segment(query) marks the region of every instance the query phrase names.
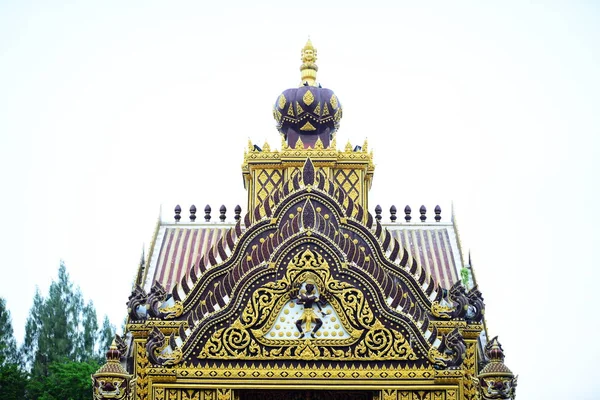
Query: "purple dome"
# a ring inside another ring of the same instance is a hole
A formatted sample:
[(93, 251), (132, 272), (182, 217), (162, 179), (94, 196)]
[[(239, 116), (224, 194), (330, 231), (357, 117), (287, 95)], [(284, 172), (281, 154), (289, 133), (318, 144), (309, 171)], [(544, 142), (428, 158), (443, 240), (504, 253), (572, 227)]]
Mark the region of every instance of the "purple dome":
[(332, 90), (314, 86), (305, 85), (298, 88), (287, 89), (279, 96), (274, 105), (273, 112), (277, 125), (278, 130), (283, 134), (289, 147), (295, 147), (297, 141), (300, 137), (305, 148), (315, 146), (316, 141), (320, 139), (325, 147), (329, 147), (332, 138), (338, 128), (342, 113), (341, 104)]

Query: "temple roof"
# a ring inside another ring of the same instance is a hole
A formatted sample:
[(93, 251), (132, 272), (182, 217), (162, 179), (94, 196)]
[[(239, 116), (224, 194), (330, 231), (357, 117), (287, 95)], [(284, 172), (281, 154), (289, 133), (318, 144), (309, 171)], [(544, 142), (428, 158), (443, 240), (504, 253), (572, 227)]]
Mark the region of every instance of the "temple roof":
[[(227, 231), (235, 226), (235, 222), (202, 222), (186, 223), (171, 221), (160, 221), (156, 228), (155, 237), (150, 250), (147, 270), (143, 279), (143, 287), (147, 292), (156, 280), (169, 292), (193, 266), (199, 266), (201, 259), (204, 265), (210, 265), (210, 257), (219, 258), (217, 243), (224, 238)], [(381, 223), (382, 227), (390, 231), (392, 237), (400, 243), (412, 258), (432, 276), (435, 282), (445, 289), (449, 289), (459, 278), (459, 271), (462, 266), (460, 251), (455, 227), (452, 222), (418, 223)]]

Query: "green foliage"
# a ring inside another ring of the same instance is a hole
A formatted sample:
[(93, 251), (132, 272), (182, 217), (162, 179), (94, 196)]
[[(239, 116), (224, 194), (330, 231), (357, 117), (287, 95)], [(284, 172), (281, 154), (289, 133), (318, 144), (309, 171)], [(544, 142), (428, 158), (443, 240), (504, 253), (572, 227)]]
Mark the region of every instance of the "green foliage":
[(105, 316), (103, 322), (102, 326), (97, 337), (98, 341), (98, 350), (96, 354), (96, 359), (101, 363), (104, 361), (106, 352), (110, 346), (115, 336), (115, 332), (116, 330), (115, 326), (111, 324), (107, 316)]
[(92, 391), (92, 383), (90, 377), (100, 367), (95, 361), (85, 362), (62, 361), (64, 362), (54, 362), (48, 365), (48, 374), (45, 376), (32, 377), (27, 387), (27, 398), (42, 400), (90, 400)]
[(25, 390), (28, 378), (27, 373), (20, 368), (20, 360), (13, 332), (11, 316), (9, 311), (6, 307), (6, 301), (0, 297), (0, 395), (3, 400), (20, 400), (25, 398)]
[(465, 288), (468, 288), (469, 286), (469, 282), (470, 274), (469, 270), (465, 267), (462, 267), (460, 271), (461, 279), (462, 283)]
[(10, 312), (6, 307), (6, 302), (4, 298), (0, 298), (0, 365), (3, 365), (7, 363), (18, 364), (20, 360), (18, 355), (16, 343), (13, 332), (12, 321)]
[(49, 376), (48, 367), (54, 363), (61, 361), (87, 362), (93, 360), (100, 361), (110, 342), (107, 336), (112, 340), (114, 330), (106, 318), (102, 331), (98, 329), (97, 315), (92, 301), (85, 304), (80, 290), (71, 282), (64, 263), (61, 262), (58, 273), (58, 279), (52, 282), (49, 289), (48, 297), (44, 299), (37, 290), (32, 307), (26, 325), (26, 332), (22, 351), (25, 357), (26, 365), (30, 368), (32, 377)]
[(14, 364), (10, 364), (6, 364), (0, 365), (0, 395), (3, 400), (21, 400), (26, 398), (26, 388), (28, 381), (28, 376), (26, 372), (20, 369), (18, 365)]
[[(114, 337), (115, 328), (105, 315), (102, 326), (99, 330), (96, 312), (92, 302), (85, 303), (79, 288), (75, 288), (68, 275), (65, 265), (61, 262), (58, 273), (58, 279), (51, 283), (47, 299), (36, 289), (31, 310), (26, 323), (24, 342), (19, 352), (14, 338), (11, 318), (4, 299), (0, 298), (0, 399), (72, 400), (89, 399), (92, 391), (91, 376), (104, 361), (104, 355)], [(30, 370), (29, 374), (24, 370), (25, 366)]]

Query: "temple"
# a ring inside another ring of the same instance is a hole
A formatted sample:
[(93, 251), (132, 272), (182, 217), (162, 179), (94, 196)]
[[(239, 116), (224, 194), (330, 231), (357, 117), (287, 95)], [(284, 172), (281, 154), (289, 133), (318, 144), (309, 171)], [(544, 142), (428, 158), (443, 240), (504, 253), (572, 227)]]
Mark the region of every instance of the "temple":
[(349, 143), (338, 150), (337, 137), (343, 106), (332, 90), (321, 87), (317, 80), (317, 51), (309, 40), (301, 52), (300, 85), (282, 92), (274, 102), (273, 113), (282, 142), (279, 150), (250, 143), (243, 157), (242, 173), (247, 195), (246, 209), (236, 206), (231, 219), (222, 205), (217, 217), (207, 205), (202, 216), (192, 204), (187, 217), (177, 204), (173, 219), (158, 222), (148, 254), (140, 264), (129, 300), (126, 330), (108, 350), (107, 361), (93, 377), (93, 399), (186, 400), (315, 400), (319, 399), (396, 400), (514, 399), (517, 379), (504, 363), (504, 354), (497, 338), (488, 339), (484, 317), (484, 303), (469, 259), (465, 263), (453, 216), (444, 221), (439, 205), (428, 215), (423, 205), (414, 216), (407, 205), (399, 217), (395, 206), (385, 218), (380, 206), (369, 206), (369, 191), (375, 170), (367, 142), (355, 147)]

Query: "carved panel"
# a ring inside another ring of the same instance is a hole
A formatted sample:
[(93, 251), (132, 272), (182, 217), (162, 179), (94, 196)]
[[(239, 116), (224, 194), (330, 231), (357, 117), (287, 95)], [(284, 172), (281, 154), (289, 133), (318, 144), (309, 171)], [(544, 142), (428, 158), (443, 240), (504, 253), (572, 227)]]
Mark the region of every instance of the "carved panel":
[(239, 400), (373, 400), (373, 393), (370, 391), (333, 391), (325, 390), (321, 391), (315, 390), (291, 390), (287, 391), (279, 390), (250, 390), (242, 392)]
[(446, 400), (446, 395), (445, 391), (436, 390), (438, 391), (398, 391), (398, 400)]
[(256, 204), (259, 204), (267, 198), (274, 190), (280, 186), (283, 174), (281, 169), (264, 169), (257, 172), (256, 179), (255, 195), (257, 202)]
[[(353, 201), (360, 202), (361, 181), (358, 169), (339, 169), (335, 171), (334, 176), (335, 181)], [(344, 206), (348, 206), (345, 203)]]
[(398, 395), (397, 390), (391, 389), (383, 389), (382, 392), (381, 396), (382, 400), (396, 400), (398, 399)]
[(148, 360), (144, 343), (143, 341), (136, 341), (136, 385), (136, 400), (148, 400), (148, 375), (147, 377)]
[(173, 388), (166, 388), (156, 387), (154, 390), (154, 400), (233, 400), (233, 393), (231, 389), (195, 389)]
[(465, 358), (463, 362), (463, 367), (468, 375), (463, 378), (463, 398), (466, 400), (477, 400), (477, 388), (475, 384), (468, 376), (475, 376), (476, 356), (476, 341), (467, 341), (467, 349), (465, 354)]
[[(288, 266), (282, 279), (275, 282), (269, 282), (255, 291), (239, 318), (229, 327), (218, 329), (200, 350), (198, 358), (208, 359), (284, 359), (319, 360), (334, 357), (338, 360), (418, 360), (418, 356), (402, 333), (384, 326), (373, 313), (363, 293), (351, 284), (334, 279), (328, 264), (320, 254), (307, 249), (298, 253)], [(281, 320), (285, 320), (285, 308), (293, 301), (304, 310), (302, 316), (294, 323), (300, 334), (297, 338), (272, 339), (269, 335)], [(339, 328), (349, 334), (323, 338), (316, 335), (327, 315), (326, 304), (331, 306), (331, 310), (339, 320)], [(306, 293), (309, 284), (315, 288)], [(315, 293), (320, 293), (320, 298), (316, 298)]]

